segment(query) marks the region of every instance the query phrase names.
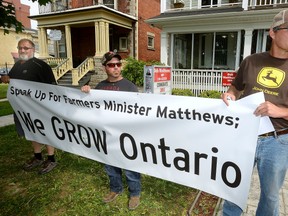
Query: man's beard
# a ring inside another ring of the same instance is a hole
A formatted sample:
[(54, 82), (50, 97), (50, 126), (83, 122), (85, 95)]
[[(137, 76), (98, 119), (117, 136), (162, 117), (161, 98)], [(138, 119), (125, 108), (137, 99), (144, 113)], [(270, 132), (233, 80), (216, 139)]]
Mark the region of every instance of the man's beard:
[(24, 54), (20, 54), (19, 56), (19, 60), (27, 61), (32, 58), (34, 57), (29, 57), (28, 55)]

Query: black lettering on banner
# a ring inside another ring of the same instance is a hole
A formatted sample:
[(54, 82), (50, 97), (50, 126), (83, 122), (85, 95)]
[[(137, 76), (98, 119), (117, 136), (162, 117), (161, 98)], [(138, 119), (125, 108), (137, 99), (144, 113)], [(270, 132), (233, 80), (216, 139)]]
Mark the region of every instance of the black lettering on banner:
[(36, 90), (35, 93), (34, 97), (37, 99), (40, 99), (40, 101), (44, 100), (46, 97), (46, 93), (41, 91), (42, 90)]
[(77, 126), (78, 128), (79, 137), (82, 142), (87, 148), (91, 148), (91, 140), (88, 129), (87, 129), (81, 125), (78, 124)]
[(69, 140), (69, 142), (73, 142), (74, 139), (76, 143), (80, 145), (82, 143), (85, 147), (90, 148), (91, 148), (93, 142), (94, 143), (96, 148), (97, 148), (98, 152), (101, 152), (101, 148), (106, 155), (107, 153), (106, 132), (102, 130), (102, 138), (100, 132), (96, 129), (95, 128), (95, 132), (89, 127), (85, 127), (79, 124), (75, 125), (74, 125), (70, 122), (66, 120), (61, 121), (60, 119), (54, 116), (51, 119), (52, 127), (55, 134), (57, 138), (61, 140), (65, 140), (67, 136)]
[[(230, 187), (235, 188), (239, 186), (241, 182), (241, 171), (239, 167), (234, 163), (230, 161), (226, 161), (223, 165), (221, 169), (221, 176), (223, 181), (226, 185)], [(194, 175), (200, 175), (201, 164), (204, 163), (207, 165), (210, 164), (210, 180), (216, 180), (217, 173), (218, 157), (214, 156), (209, 157), (209, 155), (204, 153), (194, 152)], [(131, 160), (135, 160), (138, 154), (136, 141), (131, 135), (127, 133), (123, 133), (120, 137), (120, 147), (123, 154), (127, 159)], [(179, 154), (173, 160), (173, 164), (176, 169), (180, 171), (191, 172), (190, 167), (190, 157), (189, 152), (184, 149), (176, 148), (175, 152)], [(153, 144), (149, 143), (140, 142), (141, 151), (143, 159), (143, 162), (148, 162), (148, 155), (150, 152), (153, 164), (157, 164), (158, 161), (157, 158), (156, 150)], [(166, 167), (171, 167), (171, 164), (167, 160), (167, 156), (170, 151), (170, 147), (165, 144), (165, 139), (161, 137), (158, 147), (161, 153), (162, 165)], [(228, 168), (234, 169), (236, 178), (233, 182), (229, 182), (227, 176), (227, 172)], [(128, 139), (133, 151), (130, 156), (127, 152), (127, 149), (131, 150), (130, 146), (127, 147), (126, 137)], [(218, 148), (214, 147), (210, 150), (214, 153), (218, 153)], [(208, 172), (205, 169), (204, 172)]]
[(51, 118), (52, 128), (54, 132), (54, 133), (59, 140), (64, 140), (65, 138), (65, 134), (63, 129), (62, 128), (58, 128), (58, 129), (57, 131), (55, 126), (57, 125), (54, 123), (59, 123), (60, 125), (61, 121), (56, 117), (54, 116)]
[(65, 140), (66, 139), (65, 132), (67, 133), (69, 140), (69, 142), (73, 142), (72, 137), (74, 138), (77, 144), (80, 144), (78, 140), (75, 135), (76, 131), (76, 128), (71, 122), (64, 120), (63, 119), (65, 131), (63, 128), (59, 127), (58, 126), (56, 131), (55, 124), (56, 120), (60, 125), (61, 127), (61, 120), (54, 116), (51, 119), (52, 127), (55, 134), (57, 138), (61, 140)]
[(106, 136), (106, 132), (104, 131), (102, 131), (103, 138), (101, 137), (100, 132), (96, 129), (95, 128), (96, 136), (95, 138), (95, 134), (94, 134), (92, 129), (89, 127), (88, 127), (91, 132), (92, 137), (93, 135), (93, 140), (95, 144), (96, 149), (97, 147), (98, 152), (102, 152), (100, 150), (100, 145), (101, 143), (101, 147), (103, 151), (106, 155), (108, 154), (107, 149)]
[(65, 128), (69, 138), (69, 141), (72, 142), (72, 137), (74, 138), (77, 144), (80, 144), (78, 140), (75, 135), (76, 133), (76, 127), (73, 125), (74, 124), (66, 120), (62, 120), (64, 121)]
[(157, 163), (156, 151), (154, 145), (150, 143), (146, 143), (140, 142), (141, 149), (142, 153), (143, 161), (145, 162), (149, 161), (147, 159), (147, 150), (149, 147), (150, 151), (150, 152), (152, 156), (152, 160), (154, 164), (158, 164)]
[[(211, 165), (211, 178), (212, 180), (216, 180), (217, 164), (217, 157), (212, 156)], [(215, 147), (213, 147), (212, 150), (213, 153), (217, 153), (218, 151), (219, 150)]]
[[(185, 157), (175, 157), (174, 160), (174, 164), (175, 168), (176, 168), (181, 171), (190, 172), (190, 165), (189, 154), (186, 150), (182, 149), (175, 149), (175, 150), (178, 154), (179, 152), (184, 154), (182, 155)], [(178, 163), (182, 161), (183, 162), (183, 166), (181, 167)]]
[(200, 159), (202, 158), (207, 159), (208, 155), (207, 154), (195, 152), (194, 165), (195, 163), (194, 172), (196, 175), (199, 175), (200, 171)]
[[(120, 140), (120, 146), (121, 150), (125, 157), (131, 160), (135, 160), (137, 157), (137, 150), (136, 143), (134, 139), (131, 135), (127, 133), (123, 133), (122, 135), (121, 133)], [(132, 146), (133, 152), (133, 153), (130, 157), (127, 153), (125, 149), (125, 144), (124, 139), (127, 138), (129, 139)]]
[(161, 150), (162, 160), (163, 165), (167, 167), (171, 167), (171, 164), (167, 163), (167, 161), (166, 150), (170, 151), (170, 147), (166, 146), (165, 147), (165, 142), (164, 138), (161, 138), (160, 141), (160, 145), (158, 145), (158, 148)]
[[(241, 181), (241, 171), (240, 169), (235, 163), (231, 162), (225, 162), (222, 167), (221, 174), (223, 180), (226, 185), (230, 187), (235, 188), (239, 186)], [(235, 172), (235, 178), (234, 182), (229, 182), (227, 178), (227, 171), (229, 167), (233, 168)]]
[(45, 129), (44, 125), (42, 121), (38, 119), (36, 119), (33, 121), (30, 116), (30, 113), (25, 114), (23, 111), (23, 116), (19, 110), (18, 113), (20, 116), (23, 122), (26, 126), (29, 131), (35, 133), (36, 133), (36, 128), (37, 130), (41, 135), (45, 136), (45, 133), (42, 131)]

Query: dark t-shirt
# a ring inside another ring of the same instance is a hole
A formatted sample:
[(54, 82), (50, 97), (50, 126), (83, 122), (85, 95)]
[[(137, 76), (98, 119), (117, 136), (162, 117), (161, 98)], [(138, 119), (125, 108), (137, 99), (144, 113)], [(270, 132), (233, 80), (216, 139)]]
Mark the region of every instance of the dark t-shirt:
[[(56, 81), (53, 72), (51, 68), (48, 64), (41, 60), (34, 57), (23, 63), (22, 64), (20, 60), (14, 64), (14, 65), (8, 74), (11, 79), (18, 79), (22, 80), (31, 81), (42, 83), (52, 84), (56, 84)], [(14, 113), (14, 119), (16, 127), (17, 132), (20, 137), (24, 136), (24, 132), (18, 119), (16, 115)]]
[(51, 84), (56, 84), (56, 81), (53, 72), (51, 68), (48, 64), (41, 60), (34, 57), (23, 63), (21, 63), (21, 61), (16, 62), (9, 73), (9, 77), (13, 79), (18, 79), (37, 82)]
[(101, 81), (101, 82), (96, 85), (95, 89), (105, 90), (120, 91), (134, 92), (138, 92), (137, 86), (130, 81), (124, 78), (116, 82), (110, 82), (106, 80)]
[[(243, 91), (241, 98), (258, 92), (264, 92), (265, 100), (270, 102), (280, 107), (288, 107), (288, 59), (279, 59), (271, 56), (268, 51), (263, 53), (260, 53), (251, 55), (244, 59), (239, 68), (237, 75), (235, 79), (232, 83), (238, 91)], [(281, 118), (270, 118), (276, 130), (288, 128), (288, 121)]]

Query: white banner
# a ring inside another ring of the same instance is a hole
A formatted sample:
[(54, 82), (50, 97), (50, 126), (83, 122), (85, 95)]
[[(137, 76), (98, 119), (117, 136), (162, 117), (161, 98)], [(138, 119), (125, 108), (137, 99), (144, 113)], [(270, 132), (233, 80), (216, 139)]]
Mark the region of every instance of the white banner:
[(249, 190), (260, 118), (253, 115), (254, 110), (265, 99), (262, 93), (255, 94), (238, 101), (234, 101), (227, 107), (222, 100), (180, 96), (108, 91), (93, 90), (88, 94), (76, 89), (19, 80), (11, 80), (8, 91), (7, 96), (23, 127), (27, 139), (54, 146), (59, 149), (104, 163), (146, 174), (198, 189), (234, 202), (243, 209), (245, 208)]

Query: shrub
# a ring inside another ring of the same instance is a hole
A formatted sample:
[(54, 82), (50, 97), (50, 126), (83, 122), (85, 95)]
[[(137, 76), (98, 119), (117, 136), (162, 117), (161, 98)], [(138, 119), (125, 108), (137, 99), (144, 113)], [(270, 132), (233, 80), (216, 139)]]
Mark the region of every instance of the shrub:
[(123, 77), (124, 77), (132, 82), (136, 85), (139, 86), (143, 86), (144, 78), (144, 66), (147, 65), (164, 65), (161, 63), (156, 61), (152, 61), (144, 62), (146, 61), (137, 60), (131, 57), (129, 57), (124, 60), (126, 61), (125, 63), (122, 72)]
[(199, 97), (208, 98), (215, 98), (220, 99), (221, 97), (221, 92), (214, 90), (206, 90), (208, 91), (204, 91), (199, 94)]
[(48, 65), (52, 68), (54, 68), (58, 66), (59, 65), (55, 62), (50, 62)]
[(192, 92), (191, 90), (187, 89), (172, 89), (172, 95), (176, 95), (187, 96), (195, 96)]

